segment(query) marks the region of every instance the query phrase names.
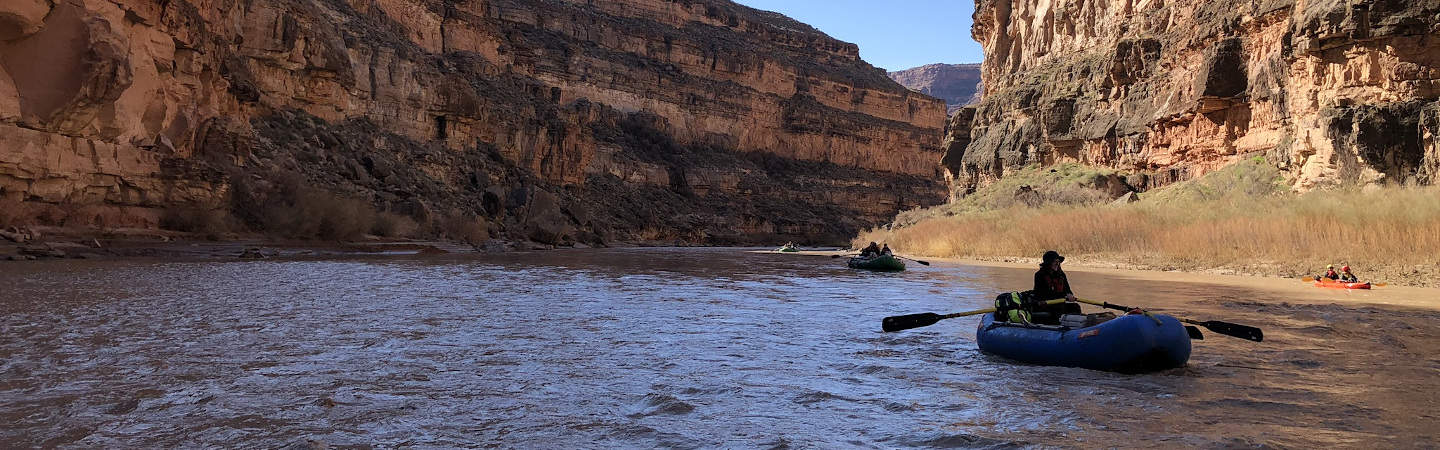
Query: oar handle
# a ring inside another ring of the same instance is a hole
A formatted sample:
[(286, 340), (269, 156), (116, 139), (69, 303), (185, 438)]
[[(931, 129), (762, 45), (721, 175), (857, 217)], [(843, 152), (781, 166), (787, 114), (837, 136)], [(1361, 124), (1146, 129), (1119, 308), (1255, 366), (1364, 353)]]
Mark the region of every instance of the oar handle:
[[(985, 309), (949, 314), (942, 316), (944, 318), (954, 318), (988, 313), (997, 312), (997, 308), (989, 308)], [(1054, 300), (1045, 301), (1044, 304), (1053, 305), (1063, 303), (1067, 300), (1063, 299), (1056, 299)]]
[[(1077, 298), (1078, 302), (1104, 307), (1103, 308), (1125, 311), (1129, 312), (1138, 309), (1109, 303)], [(1149, 312), (1141, 309), (1141, 313), (1155, 321), (1157, 325), (1161, 324), (1160, 320)]]
[(1076, 299), (1077, 302), (1089, 304), (1109, 309), (1123, 310), (1126, 311), (1132, 310), (1136, 308), (1134, 308), (1118, 305), (1113, 304), (1106, 302), (1095, 301), (1081, 298)]
[[(995, 312), (997, 308), (987, 308), (978, 310), (942, 315), (931, 313), (921, 313), (898, 316), (887, 317), (882, 320), (882, 330), (886, 332), (893, 332), (928, 326), (945, 319), (976, 315)], [(1057, 304), (1066, 300), (1058, 299), (1045, 302), (1049, 304)]]

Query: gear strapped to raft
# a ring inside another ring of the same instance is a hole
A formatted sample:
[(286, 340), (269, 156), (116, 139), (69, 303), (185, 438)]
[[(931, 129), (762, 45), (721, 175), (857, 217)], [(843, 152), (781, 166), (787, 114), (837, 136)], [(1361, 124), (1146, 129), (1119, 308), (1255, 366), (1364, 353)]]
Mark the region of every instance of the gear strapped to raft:
[(1029, 310), (1035, 307), (1036, 303), (1032, 295), (1028, 291), (1024, 293), (1018, 292), (1013, 292), (1001, 294), (996, 297), (995, 305), (997, 320), (1001, 320), (1018, 323), (1031, 323), (1032, 316)]

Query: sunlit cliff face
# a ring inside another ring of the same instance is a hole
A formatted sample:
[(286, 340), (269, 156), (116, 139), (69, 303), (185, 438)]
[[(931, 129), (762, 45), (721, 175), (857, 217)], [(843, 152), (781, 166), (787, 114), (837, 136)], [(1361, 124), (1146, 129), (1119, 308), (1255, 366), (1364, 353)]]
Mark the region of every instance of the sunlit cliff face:
[[(879, 222), (900, 208), (938, 201), (939, 147), (945, 115), (944, 102), (906, 90), (858, 58), (858, 49), (787, 18), (718, 0), (676, 2), (655, 0), (566, 2), (381, 0), (179, 0), (161, 3), (137, 0), (16, 0), (0, 7), (0, 198), (46, 205), (87, 204), (103, 206), (99, 216), (110, 222), (153, 226), (160, 211), (175, 204), (222, 204), (238, 172), (263, 182), (292, 171), (320, 189), (373, 200), (378, 208), (412, 214), (418, 210), (480, 212), (487, 192), (501, 211), (483, 211), (497, 228), (523, 227), (537, 191), (553, 194), (571, 227), (634, 230), (689, 212), (755, 232), (841, 233), (817, 224), (853, 218), (850, 228)], [(698, 194), (703, 200), (674, 200), (676, 210), (591, 225), (571, 205), (604, 203), (590, 192), (614, 193), (623, 185), (625, 199), (659, 195), (664, 191)], [(753, 200), (704, 199), (711, 192), (741, 194), (761, 203), (834, 206), (822, 216), (790, 220), (766, 210), (735, 215)], [(736, 153), (761, 153), (789, 161), (855, 169), (854, 174), (818, 169), (807, 180), (753, 163), (730, 163)], [(675, 157), (675, 148), (721, 151), (724, 158)]]
[(946, 163), (953, 190), (963, 193), (1028, 163), (1070, 161), (1131, 170), (1145, 175), (1135, 187), (1143, 189), (1195, 177), (1242, 158), (1260, 156), (1285, 170), (1296, 187), (1303, 189), (1332, 184), (1434, 182), (1440, 162), (1434, 136), (1440, 125), (1440, 47), (1435, 44), (1440, 3), (1434, 0), (1365, 2), (1311, 1), (1214, 2), (1141, 0), (1085, 1), (1000, 0), (979, 2), (972, 35), (986, 48), (983, 74), (986, 96), (972, 114), (951, 125)]

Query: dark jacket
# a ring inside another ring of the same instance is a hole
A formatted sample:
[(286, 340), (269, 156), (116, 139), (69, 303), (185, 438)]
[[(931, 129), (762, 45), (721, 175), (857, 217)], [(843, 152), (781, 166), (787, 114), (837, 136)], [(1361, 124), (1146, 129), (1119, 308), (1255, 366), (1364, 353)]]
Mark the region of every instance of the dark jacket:
[(1046, 268), (1042, 268), (1035, 273), (1034, 280), (1034, 286), (1031, 292), (1036, 301), (1044, 301), (1063, 298), (1072, 293), (1066, 274), (1061, 270), (1052, 271)]
[(862, 250), (860, 253), (862, 257), (868, 257), (875, 256), (879, 255), (881, 251), (878, 245), (870, 245)]

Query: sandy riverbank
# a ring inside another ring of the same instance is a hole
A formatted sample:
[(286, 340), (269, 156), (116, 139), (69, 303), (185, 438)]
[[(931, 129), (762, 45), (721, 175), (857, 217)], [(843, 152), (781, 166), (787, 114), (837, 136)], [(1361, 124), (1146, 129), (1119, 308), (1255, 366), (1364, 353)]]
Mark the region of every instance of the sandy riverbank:
[[(1198, 283), (1257, 290), (1280, 294), (1292, 299), (1292, 303), (1317, 304), (1330, 303), (1367, 304), (1440, 310), (1440, 288), (1430, 287), (1387, 285), (1368, 290), (1354, 290), (1319, 288), (1308, 282), (1295, 278), (1241, 274), (1150, 269), (1071, 257), (1065, 262), (1065, 267), (1077, 289), (1084, 296), (1082, 288), (1086, 283), (1082, 274), (1094, 274), (1138, 280), (1183, 283)], [(968, 266), (1033, 270), (1038, 266), (1039, 258), (1009, 258), (1002, 260), (987, 260), (968, 258), (915, 258), (931, 263), (931, 267)], [(848, 250), (823, 250), (792, 253), (768, 252), (780, 254), (830, 257), (854, 254)]]

